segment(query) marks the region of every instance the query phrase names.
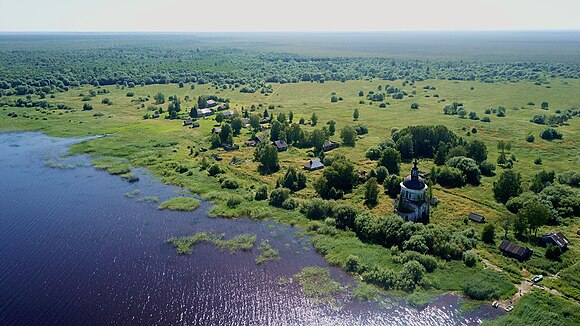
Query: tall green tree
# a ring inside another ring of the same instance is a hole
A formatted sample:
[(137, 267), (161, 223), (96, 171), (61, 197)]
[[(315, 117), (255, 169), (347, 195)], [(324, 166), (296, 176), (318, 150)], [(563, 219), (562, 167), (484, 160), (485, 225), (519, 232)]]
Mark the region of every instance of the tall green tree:
[(318, 121), (318, 115), (317, 117), (316, 113), (313, 113), (310, 120), (312, 126), (316, 126)]
[(370, 207), (375, 207), (378, 201), (378, 196), (379, 192), (377, 180), (377, 179), (373, 177), (368, 179), (364, 186), (365, 194), (365, 204)]
[(154, 96), (155, 102), (157, 105), (165, 103), (165, 95), (163, 93), (159, 92)]
[(518, 216), (522, 218), (526, 221), (530, 234), (534, 233), (534, 237), (536, 237), (538, 228), (543, 225), (547, 223), (551, 216), (552, 215), (550, 210), (547, 206), (542, 203), (538, 201), (530, 201), (523, 206), (518, 212)]
[(222, 143), (233, 144), (232, 135), (232, 127), (228, 124), (227, 123), (223, 125), (219, 133), (219, 137)]
[(499, 178), (494, 184), (493, 188), (494, 198), (499, 202), (505, 204), (510, 198), (518, 196), (522, 191), (521, 182), (521, 178), (520, 174), (515, 172), (511, 170), (507, 170), (502, 173)]
[(399, 175), (400, 171), (401, 156), (398, 151), (392, 148), (388, 147), (382, 153), (377, 166), (383, 166), (388, 169), (389, 174)]
[(346, 125), (341, 131), (341, 137), (344, 146), (355, 147), (356, 143), (356, 138), (357, 134), (355, 130), (352, 126)]
[(353, 116), (353, 118), (356, 122), (359, 118), (359, 112), (358, 108), (355, 108), (354, 111)]
[(279, 170), (278, 151), (273, 145), (264, 143), (260, 143), (256, 148), (254, 154), (254, 160), (260, 163), (259, 172), (263, 174), (270, 174), (275, 172)]

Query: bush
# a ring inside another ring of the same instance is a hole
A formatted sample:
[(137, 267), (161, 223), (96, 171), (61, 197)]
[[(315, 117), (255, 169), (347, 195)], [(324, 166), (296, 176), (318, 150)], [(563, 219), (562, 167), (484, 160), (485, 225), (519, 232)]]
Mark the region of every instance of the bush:
[(417, 285), (422, 285), (425, 272), (425, 268), (417, 261), (412, 260), (405, 263), (399, 275), (399, 286), (402, 290), (410, 292), (414, 290)]
[(482, 118), (481, 121), (484, 122), (491, 122), (491, 119), (488, 117), (486, 116)]
[(545, 140), (562, 139), (562, 134), (553, 128), (548, 128), (541, 132), (540, 137)]
[(237, 180), (226, 178), (221, 183), (221, 187), (227, 189), (235, 189), (239, 188), (239, 184)]
[(419, 109), (419, 104), (417, 103), (412, 103), (411, 105), (411, 109)]
[(545, 254), (545, 257), (551, 260), (558, 260), (561, 254), (562, 253), (560, 248), (551, 244), (547, 247)]
[(566, 171), (557, 176), (558, 182), (562, 184), (566, 184), (572, 187), (580, 187), (580, 172), (572, 171)]
[(436, 182), (445, 187), (460, 187), (466, 184), (466, 180), (465, 176), (462, 171), (456, 168), (445, 166), (447, 167), (439, 168), (436, 171), (437, 177)]
[(477, 261), (477, 256), (472, 250), (463, 252), (462, 258), (464, 262), (467, 267), (474, 267)]
[(330, 206), (328, 201), (318, 198), (314, 198), (304, 202), (301, 207), (301, 211), (308, 219), (313, 220), (320, 220), (324, 219), (329, 215), (330, 211)]
[(387, 290), (392, 288), (396, 286), (397, 281), (397, 277), (393, 270), (388, 268), (374, 268), (374, 269), (366, 271), (362, 274), (363, 279), (367, 282)]
[(283, 203), (290, 197), (290, 190), (286, 188), (278, 188), (276, 189), (275, 189), (271, 192), (269, 201), (269, 205), (277, 207), (282, 207)]
[(496, 168), (494, 164), (488, 161), (483, 161), (482, 163), (481, 161), (479, 168), (481, 172), (482, 175), (490, 177), (496, 174), (494, 172)]
[(349, 255), (345, 263), (345, 270), (350, 273), (357, 273), (361, 270), (362, 266), (362, 262), (360, 258), (357, 256), (353, 255)]
[(127, 92), (126, 95), (128, 97), (133, 97), (134, 95), (134, 93), (132, 92)]
[(413, 260), (418, 262), (424, 267), (427, 272), (432, 272), (436, 269), (437, 265), (437, 261), (434, 256), (418, 253), (420, 252), (412, 251), (405, 251), (402, 256), (402, 261), (405, 262), (411, 261)]
[(83, 110), (92, 110), (93, 108), (91, 104), (87, 103), (86, 102), (83, 106)]
[(527, 136), (526, 139), (527, 142), (534, 142), (535, 140), (535, 139), (534, 135), (531, 134)]
[(382, 166), (380, 166), (374, 171), (376, 172), (376, 176), (377, 182), (381, 183), (382, 184), (387, 176), (389, 175), (389, 173), (386, 167)]
[(256, 192), (254, 198), (254, 199), (258, 201), (265, 200), (268, 198), (268, 188), (266, 185), (262, 185), (264, 186), (259, 187)]
[(282, 204), (282, 208), (286, 209), (287, 210), (294, 210), (299, 206), (297, 201), (296, 200), (292, 198), (287, 198)]
[(241, 204), (243, 202), (243, 198), (240, 196), (233, 195), (229, 197), (226, 203), (226, 204), (228, 208), (234, 208)]
[(366, 152), (365, 157), (371, 160), (377, 160), (380, 158), (381, 154), (381, 149), (377, 147), (372, 147)]
[(224, 172), (222, 170), (221, 167), (217, 164), (212, 164), (208, 169), (208, 175), (211, 176), (215, 176)]
[(465, 176), (467, 182), (473, 185), (479, 185), (480, 181), (480, 170), (475, 160), (462, 156), (459, 156), (449, 159), (446, 163), (447, 166), (461, 170)]
[(493, 224), (488, 224), (484, 226), (481, 237), (483, 242), (485, 243), (492, 244), (494, 243), (495, 233), (495, 228)]

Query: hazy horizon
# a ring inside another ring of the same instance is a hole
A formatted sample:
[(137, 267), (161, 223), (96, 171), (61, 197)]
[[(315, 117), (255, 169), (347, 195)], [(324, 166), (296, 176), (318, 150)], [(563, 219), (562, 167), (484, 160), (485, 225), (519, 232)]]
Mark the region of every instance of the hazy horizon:
[(561, 0), (555, 3), (537, 0), (475, 0), (471, 1), (451, 0), (432, 1), (418, 0), (411, 3), (365, 0), (341, 3), (322, 1), (296, 0), (291, 3), (274, 3), (264, 0), (248, 0), (243, 2), (232, 0), (221, 0), (218, 6), (205, 2), (195, 2), (180, 0), (143, 0), (137, 3), (119, 0), (102, 0), (98, 2), (83, 0), (72, 2), (64, 0), (47, 1), (35, 0), (22, 0), (3, 3), (0, 13), (0, 32), (156, 32), (185, 33), (222, 32), (382, 32), (405, 31), (499, 31), (580, 30), (580, 20), (576, 18), (580, 9), (580, 2), (575, 0)]

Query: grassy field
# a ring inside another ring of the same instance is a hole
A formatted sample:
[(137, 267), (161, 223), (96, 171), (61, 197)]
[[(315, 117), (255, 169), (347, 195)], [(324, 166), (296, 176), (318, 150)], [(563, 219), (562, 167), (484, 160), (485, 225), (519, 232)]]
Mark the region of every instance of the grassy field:
[[(242, 147), (238, 151), (228, 152), (214, 150), (201, 155), (199, 147), (210, 148), (209, 135), (216, 122), (212, 118), (200, 119), (201, 128), (192, 129), (182, 126), (181, 120), (142, 119), (153, 99), (143, 103), (132, 101), (141, 98), (152, 98), (159, 91), (167, 96), (176, 95), (182, 99), (182, 107), (190, 109), (199, 95), (214, 95), (230, 99), (231, 108), (238, 110), (256, 105), (259, 113), (272, 104), (271, 114), (294, 112), (294, 122), (303, 117), (307, 121), (314, 112), (319, 116), (318, 127), (302, 126), (308, 130), (322, 127), (331, 119), (337, 121), (337, 134), (330, 139), (339, 141), (340, 128), (353, 123), (353, 110), (358, 107), (360, 114), (359, 123), (366, 125), (370, 132), (357, 141), (355, 148), (341, 147), (331, 152), (345, 155), (361, 169), (368, 171), (376, 167), (376, 163), (365, 158), (366, 149), (391, 136), (391, 129), (420, 124), (442, 124), (467, 139), (481, 139), (488, 146), (488, 161), (495, 162), (499, 154), (495, 147), (500, 139), (513, 144), (510, 154), (517, 158), (513, 168), (522, 174), (524, 187), (528, 186), (533, 175), (543, 169), (561, 172), (580, 169), (580, 155), (578, 151), (580, 118), (576, 117), (557, 129), (563, 134), (563, 140), (547, 141), (540, 139), (539, 134), (545, 127), (528, 121), (536, 114), (554, 114), (556, 110), (580, 107), (580, 80), (552, 80), (550, 84), (537, 85), (529, 82), (487, 84), (479, 82), (429, 80), (402, 87), (403, 81), (375, 80), (365, 81), (283, 84), (272, 84), (274, 92), (268, 95), (240, 93), (237, 89), (219, 89), (210, 85), (197, 85), (193, 91), (187, 83), (183, 89), (174, 84), (142, 86), (129, 89), (106, 87), (111, 93), (94, 97), (90, 102), (95, 109), (82, 112), (82, 96), (94, 87), (83, 87), (56, 94), (50, 103), (63, 103), (77, 110), (61, 110), (0, 107), (0, 131), (36, 130), (54, 136), (66, 137), (104, 134), (108, 136), (87, 141), (73, 146), (72, 151), (94, 156), (96, 166), (116, 174), (128, 174), (127, 165), (148, 167), (162, 181), (187, 188), (217, 203), (211, 212), (214, 216), (229, 217), (245, 216), (274, 219), (290, 224), (306, 227), (308, 220), (296, 211), (286, 211), (268, 206), (266, 202), (250, 201), (256, 188), (265, 183), (272, 189), (288, 165), (300, 168), (308, 159), (306, 150), (294, 148), (280, 154), (281, 171), (268, 176), (261, 176), (253, 159), (254, 149), (241, 146), (251, 133), (245, 129), (233, 140)], [(492, 187), (497, 177), (482, 178), (482, 185), (450, 189), (434, 186), (433, 195), (441, 201), (437, 207), (432, 207), (431, 223), (441, 224), (457, 230), (473, 227), (479, 234), (483, 226), (463, 222), (470, 211), (480, 213), (496, 227), (496, 239), (503, 235), (503, 221), (510, 213), (493, 199)], [(400, 269), (390, 250), (379, 246), (367, 244), (347, 235), (333, 238), (321, 235), (329, 262), (339, 265), (352, 253), (374, 264)], [(564, 274), (552, 285), (565, 296), (577, 299), (577, 291), (573, 290), (578, 278), (577, 268), (570, 268), (578, 262), (580, 225), (576, 217), (567, 219), (561, 226), (542, 226), (537, 234), (559, 229), (572, 241), (557, 268)], [(502, 268), (509, 279), (516, 283), (536, 272), (546, 270), (545, 264), (553, 264), (542, 257), (533, 257), (529, 262), (520, 263), (501, 255), (496, 245), (478, 244), (477, 251), (479, 256)], [(482, 263), (468, 270), (461, 261), (439, 262), (438, 268), (425, 276), (430, 285), (438, 291), (460, 291), (467, 280), (483, 268)], [(234, 190), (221, 189), (219, 180), (198, 169), (199, 162), (210, 153), (218, 153), (224, 159), (219, 163), (226, 171), (226, 175), (237, 180), (241, 186)], [(385, 99), (389, 104), (385, 109), (357, 95), (361, 91), (365, 94), (387, 84), (396, 86), (415, 96), (401, 100)], [(463, 102), (466, 112), (475, 111), (479, 117), (489, 116), (491, 123), (443, 115), (443, 107), (455, 101)], [(392, 213), (393, 200), (381, 193), (378, 205), (371, 210), (375, 215)], [(293, 195), (298, 201), (316, 196), (311, 183), (321, 172), (308, 173), (309, 186)], [(343, 199), (356, 206), (364, 208), (362, 189), (357, 189)], [(483, 111), (500, 106), (507, 108), (506, 116), (487, 115)], [(429, 171), (433, 164), (432, 160), (421, 160), (420, 170)], [(403, 162), (401, 175), (407, 175), (411, 166), (410, 162)], [(241, 199), (241, 203), (229, 206), (226, 202), (233, 197)], [(344, 100), (334, 103), (330, 101), (332, 92)], [(549, 111), (542, 110), (539, 105), (544, 101), (549, 102)], [(525, 141), (528, 134), (536, 136), (533, 144)], [(101, 104), (101, 100), (107, 96), (114, 105)], [(543, 165), (533, 164), (537, 157), (542, 157)], [(410, 109), (412, 103), (419, 103), (419, 110)], [(435, 86), (434, 90), (423, 90), (424, 85)], [(134, 92), (133, 98), (125, 96), (128, 91)], [(8, 117), (11, 112), (17, 113), (18, 117)], [(558, 298), (576, 307), (576, 303)], [(186, 245), (182, 249), (185, 253), (191, 247)], [(466, 133), (476, 127), (477, 133)], [(188, 95), (193, 101), (183, 101)], [(239, 163), (230, 164), (235, 157)]]

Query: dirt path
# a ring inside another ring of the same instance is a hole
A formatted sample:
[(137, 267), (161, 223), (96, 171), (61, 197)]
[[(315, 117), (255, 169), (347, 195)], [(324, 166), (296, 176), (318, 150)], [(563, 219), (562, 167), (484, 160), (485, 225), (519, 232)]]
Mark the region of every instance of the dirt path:
[[(563, 296), (562, 293), (554, 289), (545, 286), (532, 283), (530, 280), (525, 279), (519, 284), (514, 284), (517, 289), (516, 294), (506, 300), (502, 300), (498, 301), (499, 307), (503, 309), (511, 305), (515, 305), (523, 296), (531, 291), (533, 287), (539, 288), (557, 296)], [(503, 273), (503, 269), (493, 264), (486, 259), (482, 259), (482, 261), (486, 267)], [(545, 277), (552, 278), (559, 278), (558, 274), (554, 275), (547, 276)], [(578, 303), (575, 299), (574, 301)]]

